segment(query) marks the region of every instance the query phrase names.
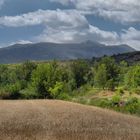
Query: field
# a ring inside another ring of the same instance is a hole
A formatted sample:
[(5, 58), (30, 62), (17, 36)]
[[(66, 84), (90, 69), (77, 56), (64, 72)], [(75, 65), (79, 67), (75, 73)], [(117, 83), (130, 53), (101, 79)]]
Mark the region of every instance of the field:
[(0, 140), (113, 140), (140, 140), (140, 118), (133, 116), (126, 115), (119, 113), (95, 107), (81, 105), (79, 104), (61, 101), (53, 100), (54, 101), (48, 100), (36, 100), (24, 101), (26, 100), (18, 101), (6, 101), (2, 100), (4, 101), (0, 101)]

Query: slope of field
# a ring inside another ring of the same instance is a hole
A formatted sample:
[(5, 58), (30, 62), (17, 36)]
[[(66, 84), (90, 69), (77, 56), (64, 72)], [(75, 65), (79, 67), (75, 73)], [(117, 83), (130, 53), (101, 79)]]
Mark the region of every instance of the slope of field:
[(135, 117), (118, 113), (112, 111), (104, 110), (99, 108), (86, 106), (67, 102), (59, 101), (39, 100), (34, 101), (0, 101), (0, 140), (140, 140), (140, 118)]

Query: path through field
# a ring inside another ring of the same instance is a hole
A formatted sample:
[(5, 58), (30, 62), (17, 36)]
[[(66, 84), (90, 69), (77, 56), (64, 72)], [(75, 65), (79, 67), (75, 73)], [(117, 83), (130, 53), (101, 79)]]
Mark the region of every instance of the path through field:
[(140, 118), (122, 114), (94, 107), (86, 106), (67, 102), (59, 101), (39, 100), (31, 101), (0, 101), (0, 140), (140, 140)]

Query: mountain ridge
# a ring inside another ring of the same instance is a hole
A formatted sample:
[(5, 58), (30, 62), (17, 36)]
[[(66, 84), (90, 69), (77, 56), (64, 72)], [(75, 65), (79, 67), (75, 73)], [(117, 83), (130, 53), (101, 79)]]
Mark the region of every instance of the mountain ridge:
[(136, 50), (127, 45), (113, 45), (107, 46), (109, 45), (100, 44), (99, 42), (85, 41), (87, 42), (77, 43), (56, 43), (46, 42), (23, 44), (15, 44), (4, 48), (0, 48), (0, 63), (15, 63), (22, 62), (27, 60), (40, 61), (57, 59), (58, 60), (71, 60), (80, 58), (81, 59), (90, 59), (93, 57), (100, 57), (106, 55), (122, 54), (123, 53), (132, 52)]

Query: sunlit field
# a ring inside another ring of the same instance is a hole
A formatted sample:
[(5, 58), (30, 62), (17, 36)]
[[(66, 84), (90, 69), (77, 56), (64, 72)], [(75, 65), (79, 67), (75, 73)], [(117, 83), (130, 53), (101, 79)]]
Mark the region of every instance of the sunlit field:
[(54, 101), (49, 100), (45, 100), (15, 101), (6, 101), (2, 100), (4, 101), (0, 101), (0, 140), (94, 140), (140, 140), (140, 118), (132, 116), (126, 115), (111, 111), (94, 107), (61, 101), (53, 100)]

